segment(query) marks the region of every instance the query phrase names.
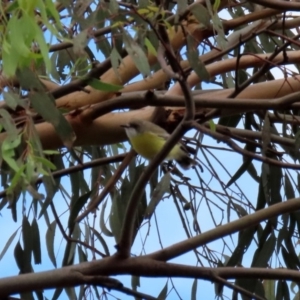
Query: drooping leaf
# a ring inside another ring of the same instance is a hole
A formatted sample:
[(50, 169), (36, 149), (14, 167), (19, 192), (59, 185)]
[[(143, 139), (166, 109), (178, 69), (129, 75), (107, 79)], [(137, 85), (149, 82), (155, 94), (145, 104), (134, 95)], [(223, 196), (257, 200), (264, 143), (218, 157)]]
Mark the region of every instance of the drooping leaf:
[(265, 292), (265, 295), (266, 299), (275, 299), (275, 285), (276, 281), (274, 280), (264, 280), (263, 283), (264, 288)]
[(100, 229), (102, 230), (103, 234), (110, 237), (113, 236), (112, 232), (106, 227), (105, 220), (104, 221), (105, 215), (105, 210), (107, 203), (107, 201), (105, 201), (102, 206), (101, 212), (100, 215)]
[(90, 227), (90, 229), (97, 238), (102, 245), (105, 253), (107, 256), (111, 256), (110, 255), (109, 249), (104, 239), (101, 234), (94, 229), (95, 228)]
[(50, 259), (54, 266), (55, 267), (57, 267), (56, 262), (56, 258), (54, 252), (54, 242), (56, 226), (56, 221), (53, 221), (48, 228), (46, 234), (46, 243), (48, 255)]
[(148, 62), (148, 58), (143, 50), (125, 30), (123, 32), (123, 39), (125, 47), (126, 50), (132, 59), (140, 73), (145, 77), (150, 75), (151, 69), (150, 71), (150, 66)]
[(118, 68), (121, 62), (122, 62), (122, 58), (116, 48), (115, 46), (111, 51), (110, 56), (111, 61), (113, 69), (115, 73), (118, 77), (118, 78), (120, 81), (122, 80), (119, 73)]
[(206, 28), (209, 28), (211, 21), (211, 19), (208, 11), (201, 3), (197, 3), (197, 4), (192, 6), (191, 11), (197, 20), (199, 21), (200, 25), (201, 27), (201, 25)]
[(210, 76), (203, 62), (199, 59), (199, 55), (197, 47), (196, 42), (193, 37), (192, 38), (189, 34), (187, 37), (187, 57), (191, 67), (192, 67), (195, 72), (199, 77), (202, 80), (207, 82), (210, 78)]
[(78, 246), (77, 248), (78, 252), (79, 262), (82, 263), (80, 262), (85, 262), (87, 261), (87, 257), (86, 253), (83, 252), (85, 251), (83, 251), (81, 246)]
[(71, 126), (70, 125), (59, 110), (55, 106), (52, 100), (49, 95), (44, 92), (37, 92), (30, 95), (30, 99), (31, 103), (34, 108), (44, 119), (52, 124), (66, 147), (71, 148), (76, 137)]
[(131, 276), (131, 285), (133, 290), (136, 291), (137, 291), (137, 288), (140, 287), (140, 277), (138, 276)]
[(168, 280), (165, 285), (159, 294), (157, 298), (159, 300), (165, 300), (167, 296), (168, 290)]
[(22, 233), (24, 249), (23, 250), (23, 254), (24, 264), (25, 262), (27, 266), (28, 265), (31, 263), (32, 243), (33, 245), (32, 236), (31, 227), (29, 222), (26, 216), (23, 216), (22, 227)]
[(276, 243), (276, 239), (274, 233), (272, 233), (269, 238), (263, 245), (261, 249), (257, 249), (256, 253), (255, 253), (253, 261), (251, 266), (254, 267), (259, 267), (263, 268), (267, 267), (269, 261), (274, 251)]
[(53, 199), (54, 196), (58, 189), (59, 181), (58, 179), (53, 180), (52, 178), (48, 176), (44, 176), (43, 179), (44, 186), (46, 190), (46, 198), (42, 205), (42, 207), (38, 218), (39, 218), (45, 214), (49, 205)]
[(248, 169), (248, 168), (252, 161), (252, 159), (248, 158), (250, 159), (245, 160), (243, 163), (235, 173), (230, 179), (226, 185), (226, 189), (227, 188), (245, 173)]
[(288, 288), (287, 282), (283, 280), (278, 280), (277, 285), (276, 295), (276, 299), (274, 300), (290, 300), (290, 292)]
[(295, 198), (295, 195), (294, 190), (288, 175), (285, 172), (284, 182), (285, 182), (284, 186), (285, 190), (285, 192), (287, 199), (291, 199)]
[(24, 101), (21, 101), (20, 97), (16, 94), (12, 92), (8, 91), (9, 92), (4, 91), (3, 94), (4, 99), (7, 105), (14, 110), (15, 110), (18, 105), (23, 106), (24, 108), (25, 104)]
[(195, 278), (193, 282), (191, 293), (191, 300), (196, 300), (197, 298), (197, 284), (198, 280)]
[(92, 87), (98, 90), (100, 90), (108, 92), (115, 92), (120, 90), (124, 87), (117, 85), (111, 84), (103, 82), (103, 81), (92, 78), (92, 79), (89, 80), (88, 84)]
[(151, 218), (152, 215), (155, 209), (158, 204), (162, 199), (164, 194), (169, 192), (171, 176), (169, 172), (167, 172), (161, 179), (157, 185), (152, 193), (150, 202), (149, 203), (147, 207), (146, 214), (145, 212), (146, 218)]
[(87, 30), (82, 30), (73, 40), (73, 50), (76, 55), (81, 56), (85, 55), (85, 51), (84, 49), (88, 43), (89, 39), (88, 32)]
[(0, 254), (0, 261), (1, 261), (8, 249), (12, 243), (14, 239), (18, 232), (18, 228), (10, 237), (7, 241), (3, 249)]
[(32, 248), (35, 264), (40, 264), (41, 262), (41, 248), (40, 237), (39, 228), (36, 219), (34, 218), (31, 225), (32, 239), (32, 244), (33, 242)]
[(70, 211), (70, 216), (68, 222), (68, 226), (70, 231), (72, 232), (74, 226), (74, 222), (79, 213), (82, 208), (87, 202), (91, 194), (91, 191), (87, 192), (87, 193), (72, 201)]

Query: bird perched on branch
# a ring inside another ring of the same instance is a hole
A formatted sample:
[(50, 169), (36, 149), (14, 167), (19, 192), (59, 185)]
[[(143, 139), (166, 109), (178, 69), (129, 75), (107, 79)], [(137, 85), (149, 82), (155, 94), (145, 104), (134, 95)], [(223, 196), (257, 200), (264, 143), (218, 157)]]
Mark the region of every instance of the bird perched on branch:
[[(121, 126), (125, 128), (126, 133), (134, 150), (143, 157), (149, 160), (153, 159), (160, 150), (162, 149), (170, 135), (168, 132), (159, 126), (151, 122), (145, 120), (137, 119), (133, 119), (127, 124)], [(185, 146), (181, 141), (173, 147), (167, 156), (165, 160), (174, 160), (185, 170), (196, 164), (194, 160), (189, 157), (189, 154)]]

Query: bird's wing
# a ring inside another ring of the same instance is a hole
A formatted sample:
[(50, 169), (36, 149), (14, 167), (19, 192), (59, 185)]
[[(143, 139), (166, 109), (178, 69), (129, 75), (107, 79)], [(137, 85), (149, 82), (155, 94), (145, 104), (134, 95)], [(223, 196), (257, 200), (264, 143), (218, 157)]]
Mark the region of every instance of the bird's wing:
[(158, 136), (164, 139), (165, 140), (166, 140), (171, 136), (167, 133), (162, 133), (158, 134)]
[[(185, 145), (181, 139), (178, 143), (180, 144), (180, 146), (181, 150), (182, 150), (187, 153), (189, 153), (189, 152), (185, 146)], [(157, 135), (165, 140), (167, 140), (170, 136), (170, 134), (166, 133), (164, 134), (159, 134)]]

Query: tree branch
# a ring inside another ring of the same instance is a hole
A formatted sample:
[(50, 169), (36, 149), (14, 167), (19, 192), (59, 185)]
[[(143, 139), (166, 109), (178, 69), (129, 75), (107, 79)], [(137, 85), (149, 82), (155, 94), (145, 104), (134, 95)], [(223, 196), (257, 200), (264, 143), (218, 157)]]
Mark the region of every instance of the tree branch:
[[(261, 222), (286, 213), (294, 211), (300, 209), (300, 198), (295, 198), (288, 201), (276, 204), (264, 209), (262, 209), (252, 214), (243, 217), (235, 221), (226, 224), (205, 232), (200, 235), (196, 236), (163, 249), (145, 256), (156, 260), (165, 261), (175, 258), (196, 248), (209, 243), (225, 236), (229, 235), (247, 228), (253, 227)], [(219, 276), (223, 277), (222, 275)]]

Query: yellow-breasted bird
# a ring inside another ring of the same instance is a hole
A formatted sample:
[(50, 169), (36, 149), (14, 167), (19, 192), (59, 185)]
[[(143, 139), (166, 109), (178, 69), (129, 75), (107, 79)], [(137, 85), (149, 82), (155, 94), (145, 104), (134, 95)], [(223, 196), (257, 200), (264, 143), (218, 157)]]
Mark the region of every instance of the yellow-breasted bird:
[[(149, 160), (153, 159), (156, 155), (163, 147), (170, 135), (168, 132), (159, 126), (151, 122), (145, 120), (137, 119), (132, 119), (129, 123), (121, 126), (125, 128), (126, 133), (134, 150), (143, 157)], [(187, 150), (183, 144), (179, 141), (171, 150), (167, 156), (165, 160), (174, 160), (185, 170), (196, 164), (194, 160), (190, 158)]]

